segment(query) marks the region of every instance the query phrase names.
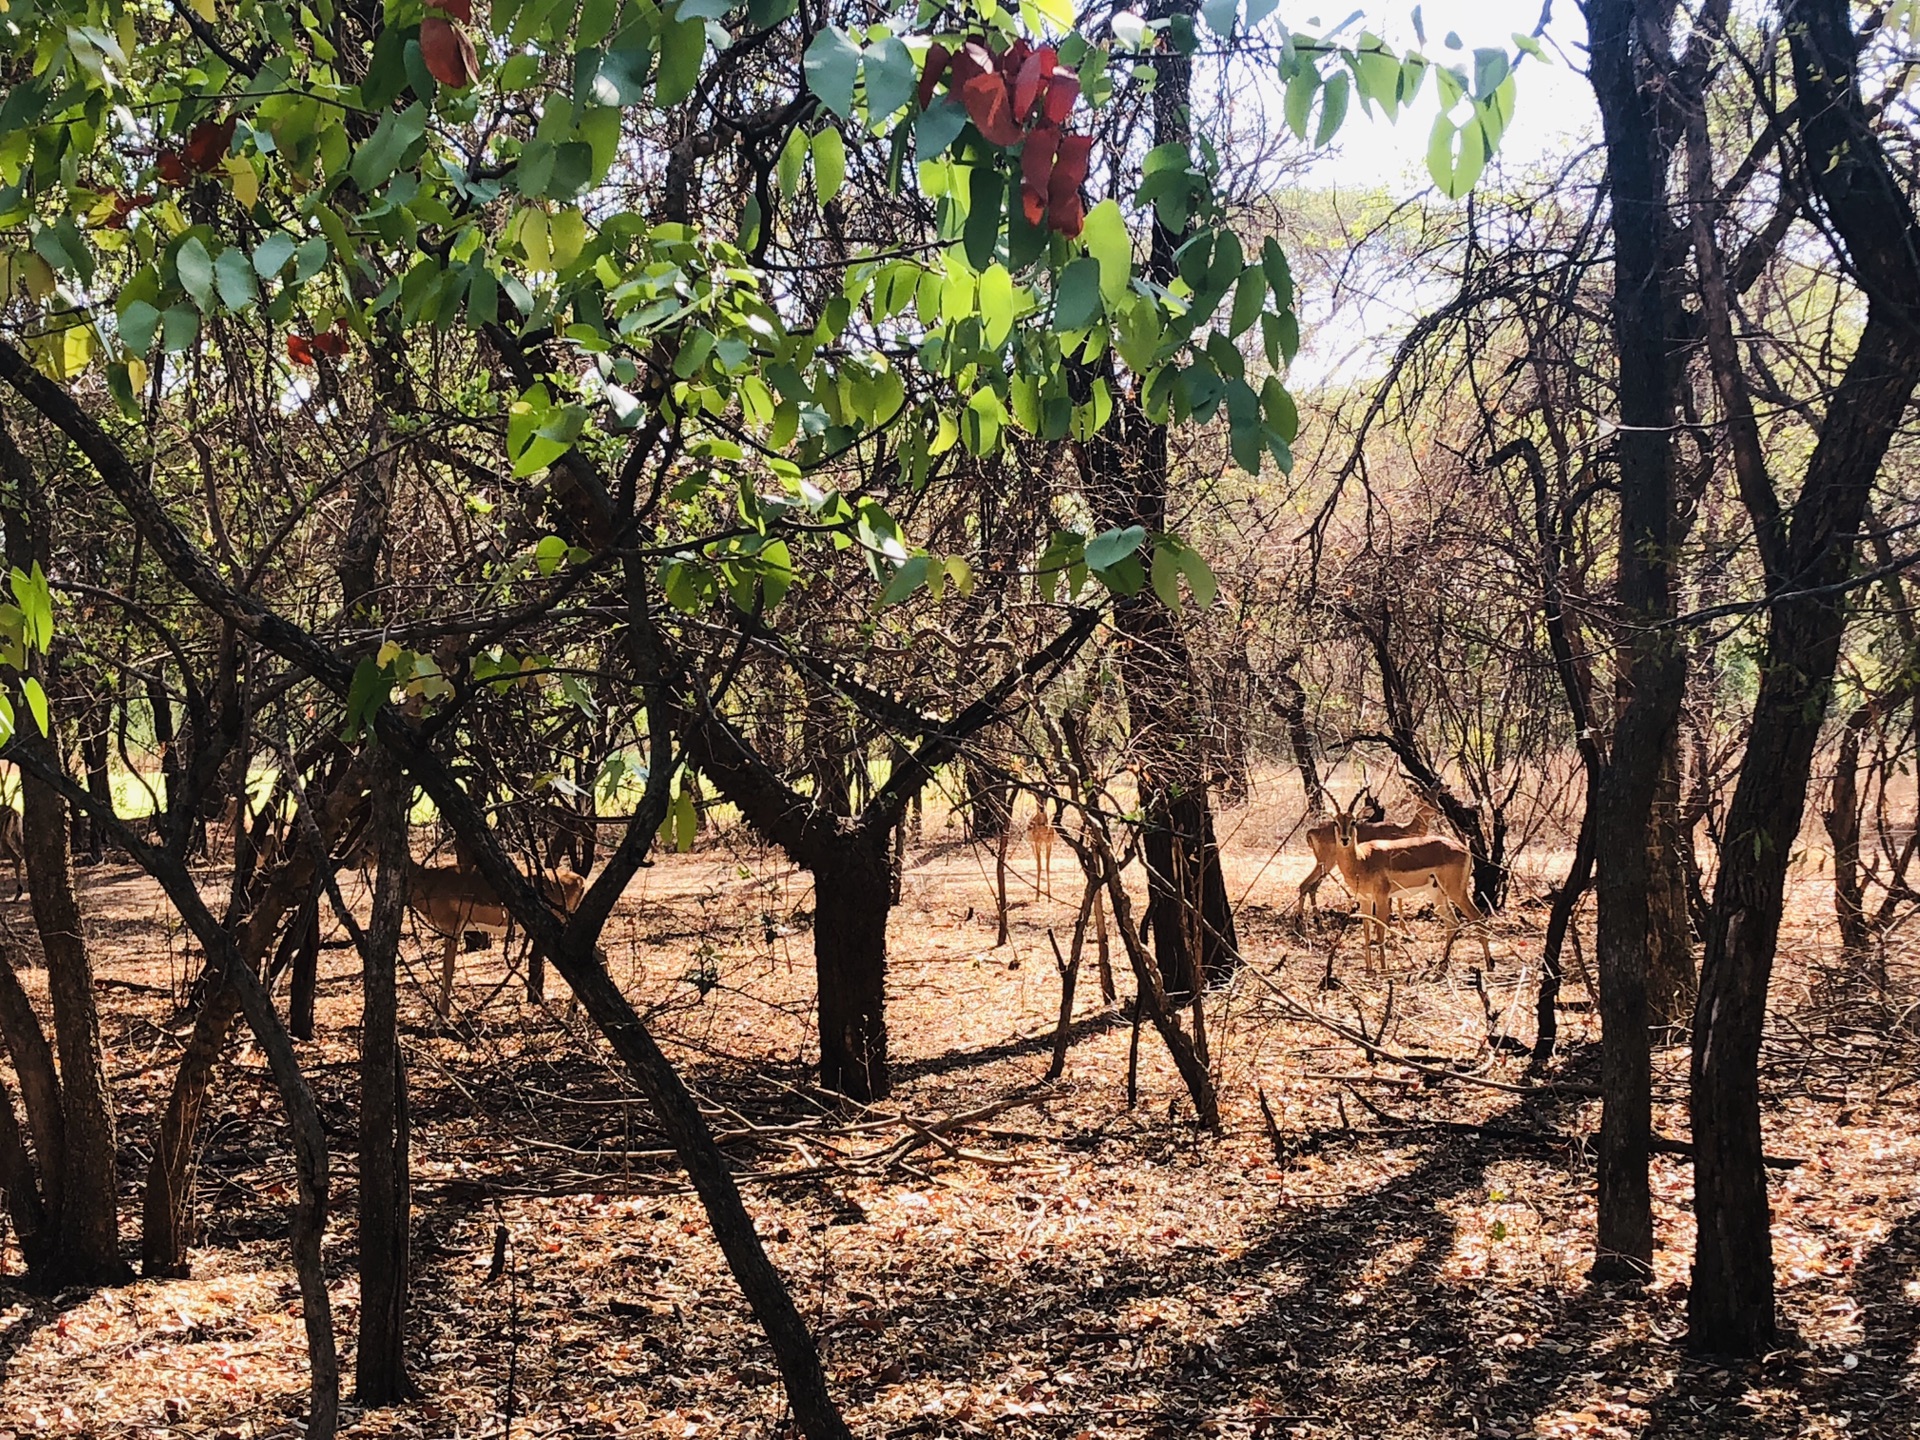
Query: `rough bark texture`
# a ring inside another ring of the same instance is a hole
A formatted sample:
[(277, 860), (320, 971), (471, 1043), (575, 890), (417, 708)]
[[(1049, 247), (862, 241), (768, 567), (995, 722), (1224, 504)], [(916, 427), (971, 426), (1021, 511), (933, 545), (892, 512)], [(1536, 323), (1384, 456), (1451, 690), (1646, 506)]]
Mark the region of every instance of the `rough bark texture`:
[(885, 1011), (885, 988), (890, 887), (885, 855), (850, 846), (812, 867), (815, 884), (814, 948), (818, 980), (822, 1085), (826, 1088), (862, 1100), (886, 1096), (891, 1091)]
[(1684, 656), (1676, 639), (1660, 627), (1672, 611), (1669, 542), (1675, 498), (1670, 429), (1676, 414), (1673, 346), (1679, 333), (1662, 242), (1670, 226), (1665, 187), (1667, 156), (1655, 115), (1658, 85), (1642, 86), (1649, 64), (1641, 26), (1664, 37), (1665, 20), (1630, 0), (1594, 0), (1587, 6), (1593, 87), (1603, 120), (1615, 244), (1613, 311), (1622, 430), (1615, 443), (1619, 475), (1618, 603), (1626, 639), (1611, 748), (1594, 790), (1598, 872), (1598, 958), (1603, 1044), (1596, 1277), (1640, 1280), (1651, 1271), (1653, 1232), (1647, 1161), (1652, 1113), (1648, 1021), (1649, 825), (1659, 774), (1684, 694)]
[(379, 874), (363, 954), (363, 1024), (359, 1153), (359, 1257), (361, 1305), (355, 1388), (361, 1406), (400, 1404), (416, 1393), (407, 1373), (405, 1349), (410, 1267), (410, 1143), (405, 1062), (399, 1041), (397, 1006), (397, 953), (405, 912), (409, 861), (407, 822), (411, 788), (390, 764), (376, 770)]
[(1650, 1023), (1661, 1030), (1684, 1026), (1691, 1018), (1697, 984), (1692, 945), (1693, 936), (1688, 896), (1688, 873), (1681, 827), (1681, 782), (1677, 729), (1671, 737), (1659, 774), (1648, 837), (1648, 1002)]
[[(115, 1115), (102, 1044), (90, 957), (74, 883), (68, 810), (60, 794), (22, 763), (23, 845), (34, 918), (46, 961), (64, 1128), (64, 1152), (57, 1217), (58, 1243), (53, 1267), (59, 1279), (72, 1283), (117, 1283), (132, 1274), (119, 1252), (117, 1159)], [(5, 509), (7, 560), (20, 570), (52, 570), (49, 504), (35, 470), (0, 426), (0, 467), (11, 491)], [(45, 736), (29, 721), (17, 731), (12, 747), (20, 758), (48, 771), (65, 774), (56, 728)], [(32, 671), (51, 695), (55, 684), (45, 657), (35, 657)], [(16, 701), (15, 713), (25, 718), (29, 707)]]
[(1767, 994), (1783, 906), (1787, 864), (1801, 823), (1816, 745), (1830, 696), (1845, 624), (1847, 582), (1873, 483), (1920, 380), (1920, 229), (1866, 116), (1855, 73), (1856, 45), (1845, 0), (1803, 0), (1786, 30), (1793, 60), (1802, 162), (1868, 298), (1867, 318), (1837, 398), (1830, 403), (1791, 510), (1771, 513), (1771, 490), (1747, 498), (1759, 531), (1773, 530), (1780, 564), (1768, 568), (1773, 604), (1747, 749), (1726, 822), (1695, 1021), (1692, 1088), (1698, 1244), (1689, 1297), (1689, 1348), (1698, 1353), (1755, 1355), (1773, 1345), (1776, 1334), (1769, 1209), (1761, 1148), (1758, 1061)]

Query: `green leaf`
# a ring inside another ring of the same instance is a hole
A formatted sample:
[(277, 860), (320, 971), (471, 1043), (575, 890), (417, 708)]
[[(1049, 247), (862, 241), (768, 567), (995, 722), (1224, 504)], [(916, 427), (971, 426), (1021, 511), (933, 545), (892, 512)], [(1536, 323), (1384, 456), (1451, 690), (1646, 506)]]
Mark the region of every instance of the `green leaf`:
[(390, 694), (392, 686), (388, 672), (370, 655), (359, 660), (351, 682), (346, 703), (346, 723), (343, 737), (350, 740), (358, 738)]
[(776, 160), (776, 181), (782, 194), (789, 199), (797, 195), (809, 146), (808, 138), (804, 130), (796, 126), (790, 134)]
[(1083, 256), (1071, 262), (1062, 273), (1057, 283), (1054, 328), (1063, 333), (1085, 330), (1100, 316), (1102, 304), (1100, 285), (1101, 271), (1097, 260)]
[(910, 557), (895, 572), (882, 593), (879, 603), (882, 608), (903, 602), (926, 581), (931, 562), (929, 557), (923, 554)]
[(1202, 0), (1201, 13), (1211, 30), (1223, 38), (1230, 37), (1239, 9), (1239, 0)]
[(1116, 304), (1126, 296), (1131, 284), (1133, 255), (1131, 238), (1118, 203), (1110, 198), (1101, 202), (1086, 217), (1082, 237), (1088, 253), (1099, 263), (1101, 295), (1109, 305)]
[(805, 52), (803, 64), (807, 87), (830, 111), (844, 119), (852, 114), (855, 85), (862, 61), (862, 52), (838, 26), (830, 26), (818, 34)]
[(233, 247), (222, 252), (215, 263), (215, 281), (222, 302), (233, 312), (242, 312), (252, 307), (259, 297), (256, 279), (250, 259), (242, 249)]
[(975, 271), (984, 272), (994, 261), (1002, 228), (1003, 207), (1006, 188), (1004, 178), (998, 169), (988, 164), (975, 165), (971, 173), (969, 189), (970, 206), (963, 233), (964, 246), (968, 261)]
[(204, 314), (213, 307), (214, 269), (212, 257), (199, 237), (190, 235), (181, 245), (175, 255), (176, 270), (180, 283)]
[(1293, 285), (1289, 261), (1280, 243), (1276, 238), (1270, 236), (1263, 242), (1261, 263), (1274, 298), (1275, 308), (1282, 311), (1291, 310), (1293, 303)]
[(844, 139), (838, 130), (829, 126), (814, 136), (811, 145), (814, 163), (814, 179), (816, 195), (822, 205), (829, 203), (837, 196), (844, 184), (846, 171), (846, 153)]
[(1229, 337), (1237, 337), (1255, 324), (1263, 310), (1268, 288), (1264, 270), (1259, 265), (1248, 265), (1242, 272), (1236, 286), (1228, 331)]
[(965, 127), (968, 118), (964, 108), (949, 95), (940, 97), (916, 118), (914, 124), (915, 158), (922, 163), (939, 158), (957, 138)]
[(164, 353), (172, 354), (185, 351), (194, 343), (199, 331), (199, 313), (192, 305), (175, 305), (162, 314), (162, 348)]
[(303, 283), (321, 271), (331, 258), (331, 248), (325, 235), (316, 235), (301, 243), (295, 255), (294, 283)]
[(891, 37), (867, 47), (864, 53), (864, 70), (868, 125), (876, 129), (914, 98), (918, 82), (918, 73), (911, 53), (898, 37)]
[(275, 232), (264, 240), (254, 251), (252, 262), (256, 274), (263, 279), (277, 275), (295, 254), (295, 243), (292, 238), (283, 232)]
[(1322, 113), (1314, 141), (1316, 147), (1323, 147), (1334, 137), (1344, 120), (1350, 96), (1350, 82), (1347, 73), (1341, 72), (1330, 77), (1325, 83)]
[(1084, 557), (1086, 565), (1097, 574), (1110, 569), (1135, 553), (1146, 539), (1147, 533), (1142, 526), (1131, 526), (1102, 532), (1085, 542)]
[(50, 715), (48, 698), (40, 682), (30, 674), (22, 679), (22, 690), (35, 723), (42, 736), (50, 736)]
[(154, 306), (143, 300), (135, 300), (128, 303), (118, 318), (118, 330), (123, 343), (132, 354), (144, 356), (151, 348), (155, 331), (162, 316)]
[(1288, 81), (1284, 101), (1284, 113), (1287, 124), (1297, 138), (1303, 141), (1307, 139), (1307, 125), (1313, 101), (1320, 84), (1318, 72), (1308, 63), (1302, 66)]
[(996, 351), (1004, 344), (1012, 330), (1015, 312), (1014, 288), (1011, 276), (1003, 266), (995, 262), (980, 277), (978, 295), (979, 310), (987, 346)]
[(354, 153), (349, 169), (350, 176), (363, 192), (371, 192), (386, 181), (398, 166), (409, 148), (424, 135), (427, 116), (426, 107), (418, 101), (403, 111), (386, 113), (373, 133)]
[(1479, 48), (1474, 51), (1473, 93), (1477, 99), (1488, 99), (1506, 79), (1510, 71), (1509, 58), (1505, 51), (1497, 48)]
[[(689, 18), (667, 26), (660, 37), (659, 68), (654, 98), (656, 105), (663, 108), (678, 104), (690, 96), (698, 79), (706, 48), (706, 23), (703, 19)], [(685, 11), (683, 5), (677, 13)]]

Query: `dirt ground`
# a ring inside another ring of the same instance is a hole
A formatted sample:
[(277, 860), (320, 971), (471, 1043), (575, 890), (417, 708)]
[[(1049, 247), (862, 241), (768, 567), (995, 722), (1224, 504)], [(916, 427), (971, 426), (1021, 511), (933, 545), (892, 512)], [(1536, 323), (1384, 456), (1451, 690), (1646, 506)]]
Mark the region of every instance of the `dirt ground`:
[[(1654, 1283), (1641, 1295), (1590, 1286), (1593, 1170), (1580, 1148), (1433, 1128), (1431, 1120), (1590, 1136), (1598, 1102), (1483, 1088), (1380, 1062), (1287, 1008), (1273, 986), (1347, 1024), (1387, 1022), (1388, 1047), (1517, 1082), (1524, 1059), (1489, 1045), (1489, 1009), (1500, 1032), (1529, 1041), (1546, 880), (1565, 860), (1538, 853), (1494, 927), (1485, 999), (1473, 981), (1478, 946), (1462, 945), (1439, 975), (1440, 925), (1419, 919), (1386, 976), (1365, 976), (1351, 926), (1310, 943), (1283, 922), (1306, 857), (1258, 804), (1222, 817), (1248, 972), (1209, 1000), (1208, 1029), (1226, 1108), (1223, 1137), (1199, 1134), (1160, 1043), (1141, 1036), (1137, 1106), (1126, 1102), (1130, 1027), (1085, 974), (1065, 1080), (1043, 1086), (1059, 992), (1047, 929), (1067, 940), (1077, 882), (1057, 866), (1053, 899), (1036, 893), (1024, 845), (1016, 852), (1012, 944), (995, 949), (991, 855), (930, 824), (892, 921), (891, 1030), (899, 1093), (868, 1117), (826, 1114), (811, 1088), (811, 883), (775, 855), (724, 837), (642, 872), (608, 928), (610, 964), (653, 1021), (727, 1142), (768, 1247), (818, 1334), (836, 1390), (860, 1436), (1920, 1436), (1920, 1143), (1914, 1050), (1822, 1002), (1819, 978), (1833, 948), (1829, 893), (1813, 865), (1800, 880), (1779, 968), (1766, 1063), (1768, 1152), (1802, 1162), (1774, 1173), (1775, 1255), (1790, 1347), (1731, 1370), (1688, 1363), (1680, 1348), (1692, 1227), (1689, 1166), (1665, 1157), (1653, 1166), (1660, 1249)], [(789, 1433), (769, 1355), (630, 1083), (564, 1003), (529, 1006), (499, 944), (462, 959), (459, 1027), (438, 1027), (418, 987), (402, 999), (415, 1128), (415, 1405), (347, 1416), (352, 1436), (775, 1436)], [(193, 1278), (45, 1298), (0, 1285), (0, 1436), (250, 1437), (298, 1435), (306, 1381), (303, 1337), (285, 1243), (293, 1182), (284, 1126), (261, 1056), (244, 1045), (224, 1069), (205, 1129)], [(175, 1005), (199, 961), (155, 887), (112, 865), (83, 876), (120, 1112), (126, 1246), (137, 1250), (138, 1182), (185, 1031)], [(324, 950), (318, 1040), (301, 1051), (332, 1134), (334, 1218), (327, 1255), (349, 1393), (356, 1308), (353, 1159), (359, 979), (348, 947)], [(1596, 1024), (1586, 992), (1571, 980), (1562, 1014), (1566, 1080), (1594, 1079)], [(1684, 1136), (1685, 1052), (1663, 1052), (1655, 1089), (1662, 1133)], [(906, 1124), (980, 1111), (1007, 1105), (931, 1146)], [(1920, 953), (1892, 956), (1897, 994), (1920, 995)], [(1331, 942), (1345, 986), (1318, 990)]]

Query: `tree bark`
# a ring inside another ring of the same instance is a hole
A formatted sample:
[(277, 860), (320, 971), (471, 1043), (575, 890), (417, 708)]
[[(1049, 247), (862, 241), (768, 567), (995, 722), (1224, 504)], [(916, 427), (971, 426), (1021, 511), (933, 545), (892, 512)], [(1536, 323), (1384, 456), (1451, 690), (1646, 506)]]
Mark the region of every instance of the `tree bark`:
[(1657, 783), (1649, 832), (1648, 1000), (1650, 1024), (1665, 1032), (1685, 1025), (1691, 1018), (1697, 983), (1693, 956), (1688, 874), (1681, 833), (1681, 781), (1677, 729), (1670, 738)]
[(1615, 247), (1613, 318), (1616, 339), (1621, 432), (1615, 443), (1619, 475), (1618, 604), (1625, 636), (1613, 741), (1596, 788), (1595, 823), (1598, 856), (1598, 956), (1603, 1045), (1596, 1278), (1640, 1281), (1652, 1270), (1653, 1228), (1647, 1163), (1651, 1123), (1651, 1061), (1648, 1030), (1649, 829), (1659, 772), (1684, 699), (1684, 655), (1677, 639), (1661, 627), (1672, 614), (1671, 539), (1675, 486), (1670, 430), (1677, 412), (1675, 346), (1682, 329), (1671, 293), (1666, 169), (1670, 153), (1655, 116), (1666, 71), (1654, 74), (1641, 29), (1661, 24), (1632, 0), (1591, 0), (1588, 10), (1592, 84), (1603, 120)]
[(885, 854), (873, 855), (857, 839), (811, 866), (815, 884), (814, 945), (818, 983), (822, 1086), (863, 1102), (884, 1098), (891, 1090), (885, 1010), (889, 886)]
[[(1792, 510), (1782, 514), (1764, 472), (1741, 490), (1766, 545), (1771, 606), (1764, 661), (1744, 758), (1725, 828), (1695, 1021), (1692, 1080), (1699, 1238), (1689, 1297), (1689, 1349), (1698, 1354), (1762, 1354), (1776, 1339), (1769, 1205), (1762, 1163), (1758, 1057), (1790, 855), (1800, 828), (1819, 733), (1829, 702), (1846, 621), (1845, 589), (1874, 482), (1920, 378), (1920, 228), (1863, 107), (1856, 74), (1857, 44), (1845, 0), (1803, 0), (1786, 30), (1793, 63), (1802, 168), (1813, 182), (1867, 299), (1867, 320), (1823, 421)], [(1718, 376), (1724, 389), (1745, 384), (1738, 370)]]
[(410, 1148), (405, 1061), (399, 1041), (397, 1006), (397, 952), (405, 911), (409, 853), (406, 821), (412, 789), (388, 762), (377, 769), (376, 817), (379, 872), (363, 958), (359, 1219), (361, 1306), (356, 1372), (357, 1399), (365, 1407), (402, 1403), (416, 1394), (407, 1373), (405, 1352), (410, 1252)]

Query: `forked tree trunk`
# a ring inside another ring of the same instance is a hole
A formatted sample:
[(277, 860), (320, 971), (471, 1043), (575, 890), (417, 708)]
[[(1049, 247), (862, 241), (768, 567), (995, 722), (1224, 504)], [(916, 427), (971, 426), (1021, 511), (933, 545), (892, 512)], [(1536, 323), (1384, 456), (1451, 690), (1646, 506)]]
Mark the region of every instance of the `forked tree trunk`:
[(891, 1092), (885, 1007), (889, 889), (886, 858), (849, 845), (813, 868), (815, 887), (814, 945), (818, 983), (822, 1086), (865, 1103), (884, 1098)]
[(199, 1146), (199, 1124), (215, 1065), (224, 1052), (241, 1009), (239, 997), (230, 984), (213, 986), (204, 998), (176, 1072), (168, 1102), (157, 1127), (143, 1193), (142, 1272), (149, 1277), (183, 1278), (189, 1274), (188, 1252), (195, 1238), (193, 1197)]

